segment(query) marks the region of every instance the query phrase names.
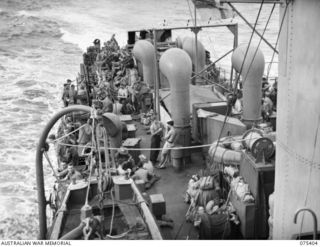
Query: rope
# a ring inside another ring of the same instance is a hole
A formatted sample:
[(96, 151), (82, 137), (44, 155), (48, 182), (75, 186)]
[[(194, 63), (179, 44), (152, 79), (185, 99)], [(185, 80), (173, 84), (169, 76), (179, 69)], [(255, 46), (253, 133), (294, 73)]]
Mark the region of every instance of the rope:
[(54, 176), (59, 183), (60, 180), (54, 169), (52, 164), (46, 151), (45, 150), (44, 155), (46, 158), (52, 170)]
[[(277, 38), (275, 45), (275, 49), (276, 49), (279, 41), (279, 39), (282, 29), (285, 17), (287, 12), (288, 6), (289, 5), (287, 1), (286, 5), (282, 20), (281, 21), (281, 22)], [(267, 75), (267, 80), (269, 77), (269, 75), (273, 61), (275, 55), (275, 51), (274, 49), (271, 61), (268, 66)]]
[(72, 130), (74, 131), (67, 133), (69, 134), (64, 135), (61, 137), (54, 140), (53, 141), (53, 142), (57, 142), (62, 139), (70, 135), (79, 130), (85, 126), (85, 125), (86, 124), (82, 125), (78, 128), (76, 130)]
[(110, 195), (111, 193), (112, 203), (112, 215), (110, 224), (110, 228), (109, 235), (106, 236), (112, 237), (111, 235), (113, 226), (113, 222), (115, 213), (115, 201), (114, 199), (112, 189), (111, 191)]
[[(93, 163), (93, 149), (91, 149), (90, 156), (91, 156), (90, 161), (90, 168), (88, 182), (88, 186), (86, 194), (86, 200), (85, 205), (88, 205), (89, 192), (90, 188), (91, 179)], [(95, 118), (93, 118), (92, 127), (92, 141), (93, 145), (95, 143), (94, 134), (94, 130)]]
[(125, 232), (118, 235), (115, 235), (113, 236), (109, 234), (105, 236), (108, 238), (113, 239), (119, 239), (124, 237), (129, 233), (131, 232), (130, 228), (129, 230)]
[[(212, 142), (211, 144), (207, 144), (191, 146), (179, 147), (166, 148), (166, 149), (171, 150), (177, 150), (194, 149), (199, 148), (208, 147), (212, 146)], [(127, 150), (132, 151), (153, 151), (151, 150), (158, 151), (156, 150), (160, 151), (164, 148), (126, 148)], [(240, 139), (228, 142), (223, 142), (223, 144), (230, 144), (243, 141), (248, 140), (247, 138), (245, 139)], [(61, 145), (70, 146), (82, 147), (93, 148), (92, 146), (86, 146), (74, 145), (70, 144), (60, 143)], [(105, 149), (110, 150), (119, 150), (119, 148), (116, 148), (108, 147)], [(252, 138), (254, 139), (249, 139), (251, 140), (255, 140), (260, 138)], [(221, 138), (221, 134), (219, 138), (220, 140)]]
[(249, 41), (245, 54), (240, 70), (236, 79), (233, 95), (235, 96), (238, 85), (240, 77), (241, 74), (244, 66), (245, 60), (247, 56), (250, 46), (251, 43), (253, 38), (254, 33), (256, 29), (257, 24), (259, 19), (263, 4), (264, 4), (264, 0), (262, 0), (258, 13), (256, 19)]
[[(315, 136), (313, 147), (312, 160), (312, 164), (314, 161), (315, 151), (316, 149), (318, 137), (319, 130), (320, 124), (320, 114), (318, 117), (318, 122), (316, 131)], [(310, 169), (309, 173), (307, 190), (306, 197), (304, 202), (304, 206), (308, 205), (307, 204), (308, 199), (310, 190), (311, 178), (313, 167), (314, 166), (310, 165)], [(300, 241), (303, 225), (305, 213), (304, 211), (303, 213), (300, 228), (299, 237), (299, 239)]]
[(187, 0), (189, 10), (192, 22), (193, 22), (193, 23), (195, 27), (195, 21), (193, 17), (192, 12), (190, 5), (189, 0)]
[[(244, 66), (245, 60), (247, 56), (251, 42), (252, 42), (253, 35), (255, 31), (259, 18), (262, 8), (264, 1), (265, 0), (262, 0), (258, 13), (253, 30), (251, 34), (251, 35), (246, 51), (239, 73), (237, 77), (233, 92), (233, 95), (237, 94), (236, 93), (237, 88), (240, 76)], [(222, 127), (220, 131), (216, 146), (215, 145), (215, 149), (213, 155), (210, 160), (213, 162), (217, 149), (219, 145), (220, 140), (228, 117), (228, 114), (227, 114), (230, 109), (230, 105), (228, 104), (227, 112), (226, 112)]]
[(269, 16), (264, 29), (259, 41), (258, 45), (256, 49), (253, 57), (250, 64), (245, 77), (244, 80), (245, 81), (246, 81), (248, 74), (252, 66), (253, 62), (255, 58), (261, 43), (264, 35), (268, 26), (269, 23), (272, 15), (275, 8), (276, 4), (275, 5), (274, 3)]

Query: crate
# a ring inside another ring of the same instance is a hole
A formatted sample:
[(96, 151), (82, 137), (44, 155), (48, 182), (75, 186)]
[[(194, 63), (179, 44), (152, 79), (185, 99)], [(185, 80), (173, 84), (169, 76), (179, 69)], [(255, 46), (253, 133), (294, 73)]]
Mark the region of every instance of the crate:
[(246, 239), (254, 239), (255, 235), (255, 204), (253, 203), (246, 203), (244, 202), (239, 199), (234, 191), (231, 191), (230, 200), (231, 203), (235, 209), (240, 221), (240, 229), (242, 236)]
[(154, 194), (150, 195), (150, 204), (151, 210), (154, 216), (158, 218), (166, 214), (166, 204), (164, 199), (163, 194)]
[(274, 186), (275, 170), (274, 161), (271, 163), (256, 163), (254, 157), (250, 153), (244, 152), (242, 160), (240, 166), (240, 174), (244, 179), (246, 183), (248, 183), (250, 191), (252, 194), (255, 200), (256, 209), (255, 214), (256, 221), (255, 226), (255, 239), (265, 239), (269, 236), (268, 221), (269, 214), (268, 212), (269, 208), (268, 203), (268, 198), (270, 194), (274, 191)]
[(116, 176), (112, 177), (114, 185), (115, 191), (115, 196), (116, 200), (120, 200), (131, 199), (133, 198), (133, 191), (131, 185), (131, 180), (126, 179), (124, 176)]
[(124, 123), (128, 124), (132, 123), (133, 119), (132, 121), (132, 116), (130, 115), (119, 115), (120, 121), (122, 122), (126, 122)]
[(135, 138), (136, 136), (136, 128), (135, 124), (128, 124), (126, 125), (128, 133), (128, 138)]

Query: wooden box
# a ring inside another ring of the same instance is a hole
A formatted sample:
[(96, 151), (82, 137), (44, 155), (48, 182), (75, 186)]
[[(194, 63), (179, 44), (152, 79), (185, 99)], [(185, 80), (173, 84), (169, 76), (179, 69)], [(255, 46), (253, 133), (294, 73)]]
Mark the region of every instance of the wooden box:
[(255, 204), (253, 203), (246, 203), (240, 200), (237, 196), (234, 191), (231, 192), (230, 201), (235, 209), (240, 221), (240, 229), (241, 233), (245, 239), (252, 239), (254, 238), (255, 230)]
[(116, 200), (120, 200), (131, 199), (133, 198), (133, 191), (131, 185), (131, 180), (126, 179), (124, 176), (115, 176), (114, 175), (113, 180), (115, 191), (115, 196)]
[(163, 194), (153, 194), (151, 195), (150, 196), (150, 201), (151, 205), (150, 205), (152, 213), (157, 217), (161, 217), (162, 215), (166, 214), (166, 204), (164, 199)]
[(255, 239), (265, 239), (269, 236), (268, 221), (269, 214), (268, 212), (269, 208), (268, 203), (268, 198), (270, 194), (274, 191), (274, 185), (275, 171), (274, 160), (270, 163), (256, 163), (254, 157), (249, 153), (244, 152), (242, 160), (240, 166), (240, 174), (244, 179), (246, 183), (248, 183), (250, 191), (252, 194), (255, 200), (256, 209), (255, 214), (256, 221), (255, 226)]
[(136, 129), (135, 124), (127, 124), (126, 127), (127, 127), (128, 135), (127, 137), (130, 138), (135, 138), (136, 136)]
[(124, 123), (128, 124), (132, 123), (133, 119), (132, 121), (132, 116), (130, 115), (119, 115), (120, 121), (122, 122), (126, 122)]

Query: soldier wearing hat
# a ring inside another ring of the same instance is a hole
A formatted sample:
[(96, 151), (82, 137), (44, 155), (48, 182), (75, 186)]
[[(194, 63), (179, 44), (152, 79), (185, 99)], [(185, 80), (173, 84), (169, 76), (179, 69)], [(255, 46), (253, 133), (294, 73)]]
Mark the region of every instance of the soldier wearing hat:
[(95, 39), (93, 42), (95, 48), (99, 53), (100, 51), (100, 47), (101, 49), (100, 44), (100, 40), (99, 39)]
[(70, 99), (69, 96), (70, 86), (72, 81), (69, 79), (68, 78), (66, 83), (64, 83), (64, 85), (62, 97), (61, 99), (63, 100), (64, 104), (64, 105), (66, 108), (69, 104)]
[(122, 175), (126, 174), (126, 172), (129, 168), (132, 172), (134, 169), (135, 164), (131, 155), (129, 154), (128, 149), (122, 146), (123, 147), (120, 147), (115, 155), (115, 160), (118, 166), (118, 168), (117, 169), (119, 174)]
[(111, 99), (108, 91), (104, 91), (102, 89), (98, 94), (98, 98), (102, 103), (102, 108), (100, 113), (113, 112), (113, 103)]

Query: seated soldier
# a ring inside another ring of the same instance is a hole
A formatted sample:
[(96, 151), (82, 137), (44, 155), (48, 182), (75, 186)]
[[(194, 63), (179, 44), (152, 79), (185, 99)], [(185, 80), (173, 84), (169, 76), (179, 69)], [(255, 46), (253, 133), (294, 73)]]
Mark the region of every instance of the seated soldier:
[(98, 114), (103, 114), (107, 112), (113, 112), (113, 103), (108, 92), (105, 92), (101, 91), (98, 96), (98, 99), (103, 102), (102, 103), (103, 105), (101, 110), (98, 110)]
[(129, 169), (133, 172), (135, 168), (135, 163), (132, 157), (129, 153), (127, 149), (123, 147), (120, 147), (115, 155), (115, 160), (118, 167), (117, 168), (119, 175), (125, 175), (127, 170)]
[(127, 99), (129, 95), (128, 89), (127, 88), (124, 82), (121, 82), (120, 85), (120, 87), (118, 91), (118, 98), (121, 99)]
[(157, 181), (161, 178), (156, 175), (155, 175), (153, 166), (151, 161), (150, 160), (149, 162), (145, 156), (141, 154), (139, 157), (140, 160), (137, 166), (138, 168), (132, 177), (133, 180), (140, 180), (144, 181), (145, 184), (145, 188), (148, 189)]
[(143, 168), (149, 172), (149, 174), (154, 175), (154, 168), (152, 162), (146, 158), (146, 156), (142, 154), (140, 154), (139, 157), (139, 161), (137, 165), (138, 167), (142, 167)]
[(130, 115), (134, 113), (135, 111), (135, 109), (133, 105), (131, 104), (130, 103), (127, 99), (121, 99), (120, 103), (122, 104), (121, 113), (125, 115)]

